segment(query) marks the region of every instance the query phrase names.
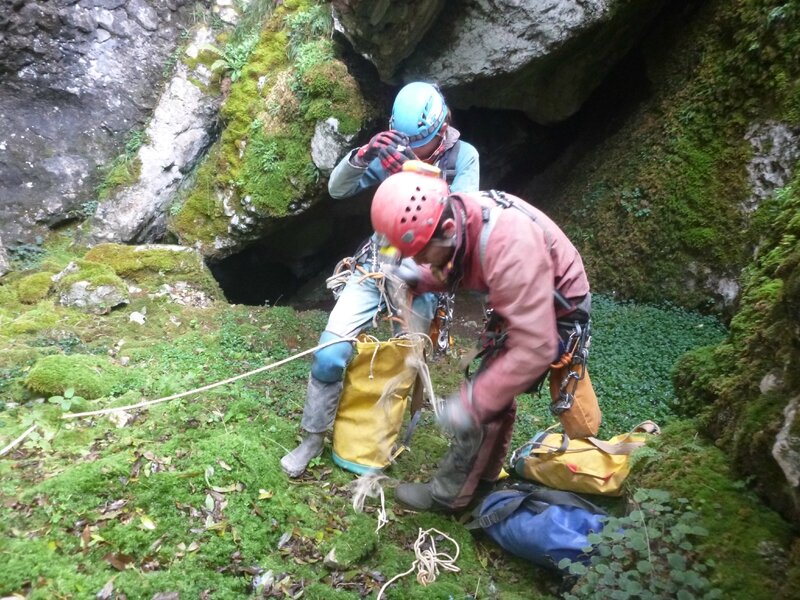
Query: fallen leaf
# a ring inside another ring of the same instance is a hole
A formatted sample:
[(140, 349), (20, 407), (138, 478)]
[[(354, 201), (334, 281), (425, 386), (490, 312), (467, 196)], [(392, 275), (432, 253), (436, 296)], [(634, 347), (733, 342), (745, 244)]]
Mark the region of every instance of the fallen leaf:
[(140, 522), (141, 520), (140, 527), (141, 529), (150, 530), (155, 530), (156, 526), (155, 522), (147, 515), (140, 515)]
[(218, 458), (217, 462), (221, 468), (222, 468), (227, 471), (231, 471), (233, 469), (226, 462)]
[(88, 548), (91, 539), (91, 534), (90, 527), (87, 523), (81, 534), (81, 546), (85, 552)]
[(122, 553), (108, 553), (102, 558), (118, 571), (123, 571), (134, 562), (133, 557)]
[(259, 489), (259, 500), (267, 499), (271, 499), (273, 496), (273, 492), (268, 490), (263, 489)]

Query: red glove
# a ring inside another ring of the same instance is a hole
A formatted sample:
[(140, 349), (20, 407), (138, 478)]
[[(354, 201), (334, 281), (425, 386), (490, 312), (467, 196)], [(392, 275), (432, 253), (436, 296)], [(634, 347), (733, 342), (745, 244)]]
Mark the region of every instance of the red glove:
[(410, 158), (405, 154), (401, 153), (396, 147), (387, 147), (381, 149), (378, 154), (382, 168), (390, 175), (400, 172), (402, 170), (403, 164)]
[(395, 148), (401, 145), (407, 145), (408, 141), (407, 137), (403, 134), (394, 130), (390, 130), (379, 133), (372, 137), (369, 143), (359, 148), (354, 157), (357, 163), (363, 166), (367, 165), (373, 160), (378, 157), (380, 150), (388, 148)]

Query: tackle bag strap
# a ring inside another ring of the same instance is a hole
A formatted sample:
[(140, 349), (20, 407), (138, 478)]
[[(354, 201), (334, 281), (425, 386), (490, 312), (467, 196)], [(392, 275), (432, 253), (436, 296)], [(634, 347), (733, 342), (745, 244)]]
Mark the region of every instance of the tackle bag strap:
[(652, 421), (648, 420), (639, 424), (635, 427), (620, 441), (613, 444), (590, 436), (585, 439), (602, 451), (608, 454), (619, 455), (628, 455), (645, 444), (643, 442), (629, 442), (625, 441), (634, 433), (641, 432), (652, 434), (656, 434), (660, 433), (660, 429), (658, 425)]
[(467, 530), (471, 530), (488, 528), (506, 519), (519, 509), (523, 505), (537, 515), (553, 505), (569, 506), (586, 510), (593, 513), (606, 515), (605, 511), (587, 500), (573, 493), (559, 490), (553, 490), (529, 484), (519, 485), (501, 490), (497, 492), (512, 491), (520, 492), (519, 496), (483, 515), (479, 515), (480, 507), (476, 508), (475, 518), (464, 526)]

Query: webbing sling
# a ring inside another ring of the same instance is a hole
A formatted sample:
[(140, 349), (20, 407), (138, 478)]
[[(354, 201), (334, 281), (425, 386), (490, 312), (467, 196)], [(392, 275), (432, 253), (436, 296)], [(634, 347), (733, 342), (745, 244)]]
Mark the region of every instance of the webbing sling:
[[(492, 199), (496, 204), (495, 208), (482, 207), (482, 214), (483, 225), (479, 239), (479, 256), (481, 268), (485, 269), (485, 255), (489, 237), (502, 211), (508, 208), (515, 208), (531, 219), (543, 232), (547, 246), (548, 252), (551, 252), (554, 245), (554, 240), (551, 232), (540, 223), (536, 215), (531, 213), (523, 207), (509, 199), (504, 193), (491, 190), (482, 193), (483, 196)], [(574, 308), (569, 302), (558, 290), (554, 288), (554, 295), (556, 302), (566, 309)]]

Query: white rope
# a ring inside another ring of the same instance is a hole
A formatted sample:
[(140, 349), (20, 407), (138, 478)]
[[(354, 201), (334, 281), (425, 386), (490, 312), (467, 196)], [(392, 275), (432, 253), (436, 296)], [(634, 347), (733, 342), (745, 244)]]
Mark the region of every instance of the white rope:
[(385, 497), (383, 489), (383, 483), (391, 481), (386, 475), (379, 471), (368, 471), (352, 482), (349, 486), (353, 491), (353, 509), (358, 513), (363, 512), (365, 499), (368, 497), (374, 498), (379, 496), (381, 506), (378, 512), (378, 524), (376, 529), (376, 533), (389, 522), (388, 516), (385, 505)]
[(20, 443), (31, 433), (39, 426), (35, 424), (32, 425), (23, 433), (1, 450), (0, 451), (0, 457), (4, 456), (7, 453)]
[(356, 338), (339, 338), (316, 346), (282, 360), (215, 383), (191, 390), (149, 401), (145, 401), (135, 404), (126, 406), (109, 408), (100, 410), (77, 413), (67, 413), (62, 415), (62, 419), (71, 419), (104, 414), (120, 411), (124, 411), (146, 407), (176, 399), (215, 388), (261, 372), (275, 368), (331, 345), (343, 342), (357, 342)]
[[(400, 578), (412, 573), (416, 568), (417, 572), (417, 580), (421, 585), (426, 586), (434, 582), (438, 576), (440, 571), (460, 572), (460, 568), (455, 565), (460, 552), (459, 544), (450, 537), (436, 529), (429, 529), (424, 531), (420, 528), (414, 547), (416, 558), (412, 564), (410, 569), (393, 577), (384, 584), (378, 593), (377, 600), (381, 600), (384, 592), (389, 585)], [(437, 551), (434, 537), (431, 532), (438, 534), (451, 542), (455, 547), (455, 557), (446, 553)]]

